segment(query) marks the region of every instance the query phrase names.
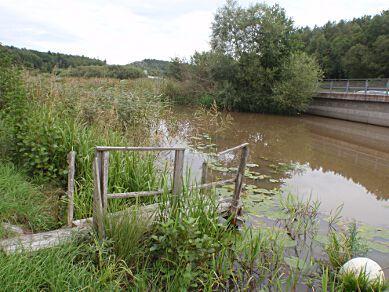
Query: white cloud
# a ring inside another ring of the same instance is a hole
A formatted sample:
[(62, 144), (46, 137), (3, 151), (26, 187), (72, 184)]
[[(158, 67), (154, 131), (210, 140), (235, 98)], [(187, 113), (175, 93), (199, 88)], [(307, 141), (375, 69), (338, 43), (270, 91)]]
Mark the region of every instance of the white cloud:
[[(196, 50), (207, 50), (210, 32), (210, 26), (216, 9), (223, 4), (223, 0), (133, 0), (129, 1), (121, 0), (108, 1), (98, 0), (69, 0), (65, 1), (49, 0), (0, 0), (0, 42), (6, 44), (46, 51), (50, 50), (74, 54), (79, 54), (106, 59), (110, 63), (124, 64), (136, 60), (151, 58), (168, 59), (175, 56), (188, 57)], [(356, 17), (366, 14), (375, 14), (386, 8), (386, 1), (380, 0), (369, 1), (365, 0), (334, 0), (320, 1), (298, 0), (281, 0), (277, 1), (267, 0), (270, 5), (278, 1), (286, 10), (288, 15), (294, 18), (297, 25), (321, 25), (330, 20)], [(246, 4), (254, 1), (241, 1)]]

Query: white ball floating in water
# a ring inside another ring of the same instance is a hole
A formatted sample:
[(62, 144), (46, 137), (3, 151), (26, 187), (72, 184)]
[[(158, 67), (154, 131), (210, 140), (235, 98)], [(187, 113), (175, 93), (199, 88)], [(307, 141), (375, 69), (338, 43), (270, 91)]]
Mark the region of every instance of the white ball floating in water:
[(353, 273), (357, 276), (362, 272), (364, 272), (367, 277), (370, 281), (374, 281), (378, 279), (383, 282), (384, 280), (384, 274), (382, 268), (374, 261), (368, 258), (361, 257), (357, 257), (350, 260), (344, 264), (340, 270), (340, 274), (347, 273)]

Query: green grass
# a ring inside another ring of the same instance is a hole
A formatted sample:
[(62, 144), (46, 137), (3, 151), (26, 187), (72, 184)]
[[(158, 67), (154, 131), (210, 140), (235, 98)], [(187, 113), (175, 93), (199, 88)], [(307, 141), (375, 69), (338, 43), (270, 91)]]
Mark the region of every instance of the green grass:
[(74, 241), (72, 243), (51, 248), (32, 253), (24, 252), (8, 255), (0, 254), (0, 273), (1, 291), (79, 291), (83, 290), (92, 291), (109, 291), (118, 290), (120, 281), (121, 273), (120, 263), (116, 263), (110, 258), (104, 258), (104, 264), (98, 265), (98, 248), (92, 244)]
[[(58, 226), (58, 223), (53, 212), (55, 209), (55, 198), (44, 195), (38, 187), (29, 182), (27, 176), (22, 173), (11, 164), (10, 163), (2, 164), (1, 162), (0, 167), (0, 221), (19, 225), (33, 232), (51, 229)], [(0, 237), (6, 236), (4, 230), (0, 229)]]

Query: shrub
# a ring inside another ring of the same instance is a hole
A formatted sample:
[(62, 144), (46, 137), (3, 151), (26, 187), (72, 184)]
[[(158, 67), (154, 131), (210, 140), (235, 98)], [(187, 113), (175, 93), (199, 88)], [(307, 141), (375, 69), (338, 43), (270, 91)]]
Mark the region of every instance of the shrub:
[(297, 53), (293, 53), (288, 61), (283, 65), (281, 76), (281, 81), (275, 84), (274, 93), (274, 106), (275, 110), (283, 113), (294, 114), (302, 112), (306, 110), (313, 96), (316, 92), (318, 87), (318, 82), (322, 77), (322, 72), (315, 60), (305, 53), (299, 52)]

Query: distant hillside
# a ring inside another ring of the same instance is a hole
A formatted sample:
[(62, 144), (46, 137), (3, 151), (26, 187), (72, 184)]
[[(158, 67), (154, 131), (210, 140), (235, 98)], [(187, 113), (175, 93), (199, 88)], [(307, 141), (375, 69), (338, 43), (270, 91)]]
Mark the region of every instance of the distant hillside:
[(130, 65), (146, 70), (148, 75), (157, 76), (162, 76), (167, 74), (170, 63), (169, 61), (158, 60), (154, 59), (144, 59), (144, 60), (131, 63)]
[(81, 56), (58, 53), (48, 52), (39, 52), (39, 51), (22, 48), (22, 49), (11, 46), (0, 46), (9, 51), (14, 58), (15, 62), (27, 68), (40, 70), (44, 72), (51, 72), (54, 67), (61, 68), (75, 67), (79, 66), (100, 65), (104, 65), (107, 63), (98, 59)]

